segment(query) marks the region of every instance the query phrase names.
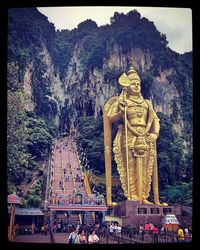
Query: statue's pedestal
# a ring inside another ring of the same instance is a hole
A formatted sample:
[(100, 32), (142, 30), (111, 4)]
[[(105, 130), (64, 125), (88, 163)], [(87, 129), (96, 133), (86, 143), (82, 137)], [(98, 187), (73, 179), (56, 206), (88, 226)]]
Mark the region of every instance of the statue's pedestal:
[[(182, 207), (178, 206), (160, 206), (152, 204), (144, 205), (140, 205), (139, 202), (131, 201), (127, 200), (112, 208), (111, 215), (114, 216), (122, 218), (122, 225), (125, 226), (137, 227), (142, 224), (143, 226), (146, 222), (155, 224), (156, 225), (160, 226), (162, 218), (167, 214), (174, 214), (179, 218), (181, 218), (182, 212)], [(189, 216), (188, 215), (188, 224), (190, 220)], [(181, 220), (180, 223), (182, 224)]]

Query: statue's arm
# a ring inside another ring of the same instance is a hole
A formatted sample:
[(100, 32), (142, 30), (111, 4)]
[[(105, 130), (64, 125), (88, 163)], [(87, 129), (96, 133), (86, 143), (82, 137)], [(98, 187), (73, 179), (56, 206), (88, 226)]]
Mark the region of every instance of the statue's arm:
[(147, 141), (153, 142), (153, 141), (157, 140), (158, 136), (159, 136), (160, 128), (160, 121), (157, 115), (154, 110), (152, 105), (150, 101), (148, 101), (149, 106), (149, 110), (151, 117), (152, 121), (151, 126), (149, 131), (149, 135), (147, 137)]
[(111, 122), (114, 123), (117, 121), (122, 119), (122, 113), (120, 109), (119, 110), (119, 105), (117, 100), (116, 102), (114, 102), (109, 111), (108, 114), (109, 117)]
[(151, 133), (153, 133), (157, 135), (158, 136), (159, 136), (160, 128), (160, 120), (156, 114), (154, 110), (154, 117), (151, 129)]

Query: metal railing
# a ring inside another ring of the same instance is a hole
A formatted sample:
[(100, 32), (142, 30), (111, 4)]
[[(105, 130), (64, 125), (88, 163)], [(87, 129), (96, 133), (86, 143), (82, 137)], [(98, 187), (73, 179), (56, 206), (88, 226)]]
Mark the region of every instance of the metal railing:
[(100, 243), (103, 244), (140, 244), (141, 242), (134, 239), (122, 237), (123, 236), (112, 235), (108, 235), (107, 233), (106, 237), (104, 237), (100, 236)]
[(139, 234), (136, 228), (128, 228), (122, 227), (121, 233), (119, 234), (116, 233), (110, 234), (108, 228), (103, 228), (96, 232), (99, 237), (102, 244), (132, 244), (151, 243), (169, 243), (173, 242), (176, 238), (176, 233), (172, 232), (167, 232), (164, 234), (160, 234), (160, 233), (156, 236), (152, 233), (147, 233)]

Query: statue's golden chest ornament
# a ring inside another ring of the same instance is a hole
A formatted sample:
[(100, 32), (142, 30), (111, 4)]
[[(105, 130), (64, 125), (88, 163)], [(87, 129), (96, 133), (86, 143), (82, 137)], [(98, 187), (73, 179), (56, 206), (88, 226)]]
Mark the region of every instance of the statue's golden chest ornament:
[(140, 106), (136, 106), (134, 109), (137, 114), (137, 117), (140, 118), (142, 117), (144, 112), (144, 108)]

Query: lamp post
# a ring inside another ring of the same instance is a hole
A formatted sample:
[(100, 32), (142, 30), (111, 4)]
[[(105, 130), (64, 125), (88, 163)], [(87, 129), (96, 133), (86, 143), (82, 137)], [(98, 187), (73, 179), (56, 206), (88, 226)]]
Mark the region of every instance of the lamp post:
[(48, 202), (49, 201), (45, 200), (45, 205), (44, 209), (47, 210)]
[(15, 204), (21, 204), (21, 198), (19, 196), (18, 197), (14, 191), (13, 194), (9, 195), (8, 195), (7, 199), (7, 203), (10, 204), (11, 208), (10, 209), (10, 222), (8, 236), (9, 240), (12, 241), (13, 239), (14, 233), (14, 229), (15, 213)]
[(48, 202), (46, 199), (44, 202), (44, 216), (45, 214), (44, 219), (44, 223), (47, 223), (48, 219)]

